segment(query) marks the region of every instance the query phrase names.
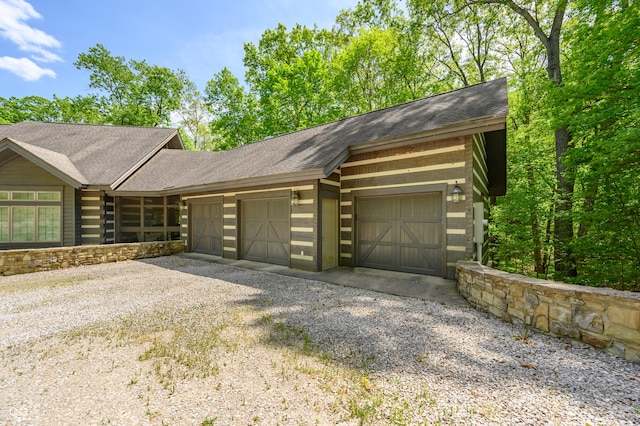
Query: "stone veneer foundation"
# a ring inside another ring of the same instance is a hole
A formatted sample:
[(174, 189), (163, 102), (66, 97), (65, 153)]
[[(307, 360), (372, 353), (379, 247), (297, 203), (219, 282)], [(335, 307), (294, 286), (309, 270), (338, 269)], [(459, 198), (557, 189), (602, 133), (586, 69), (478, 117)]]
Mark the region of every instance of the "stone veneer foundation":
[(509, 322), (527, 325), (541, 331), (587, 343), (597, 348), (606, 349), (620, 357), (640, 364), (640, 293), (629, 292), (605, 288), (595, 288), (549, 281), (503, 272), (486, 267), (475, 262), (458, 262), (457, 269), (458, 291), (477, 309), (488, 312)]
[(162, 242), (130, 243), (115, 244), (33, 249), (8, 250), (0, 251), (0, 275), (11, 275), (60, 269), (79, 266), (163, 256), (184, 252), (185, 248), (184, 241), (166, 241)]

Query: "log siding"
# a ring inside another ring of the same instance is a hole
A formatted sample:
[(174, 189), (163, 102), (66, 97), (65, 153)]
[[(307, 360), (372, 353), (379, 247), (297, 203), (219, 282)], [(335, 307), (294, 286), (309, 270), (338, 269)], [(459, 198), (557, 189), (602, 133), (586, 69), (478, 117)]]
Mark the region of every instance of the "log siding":
[[(486, 142), (483, 134), (475, 134), (473, 137), (473, 198), (474, 202), (479, 202), (483, 203), (483, 215), (485, 219), (489, 219), (490, 211), (488, 192), (488, 172), (487, 163)], [(477, 249), (474, 255), (474, 259), (481, 261), (482, 264), (486, 264), (488, 260), (489, 250), (489, 242), (488, 227), (483, 227), (482, 259), (477, 259)]]
[[(443, 223), (444, 235), (443, 247), (444, 257), (443, 261), (444, 265), (443, 275), (448, 278), (454, 278), (456, 262), (469, 257), (472, 253), (470, 214), (472, 188), (470, 183), (473, 169), (471, 136), (461, 136), (438, 141), (420, 142), (406, 146), (363, 153), (355, 154), (348, 158), (341, 166), (340, 231), (340, 256), (342, 265), (357, 266), (354, 208), (354, 199), (361, 194), (441, 192), (444, 199)], [(455, 184), (463, 188), (462, 202), (453, 203), (450, 195)]]

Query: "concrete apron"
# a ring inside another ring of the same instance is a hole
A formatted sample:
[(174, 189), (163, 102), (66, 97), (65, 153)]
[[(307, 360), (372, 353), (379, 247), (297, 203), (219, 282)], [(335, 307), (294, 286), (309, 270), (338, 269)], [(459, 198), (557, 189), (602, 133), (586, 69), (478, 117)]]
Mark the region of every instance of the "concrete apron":
[(382, 270), (358, 267), (354, 268), (342, 266), (319, 272), (312, 272), (293, 269), (284, 266), (246, 260), (239, 260), (227, 259), (217, 256), (194, 253), (182, 253), (175, 256), (228, 265), (248, 269), (269, 272), (287, 276), (370, 290), (383, 293), (432, 301), (445, 304), (469, 306), (468, 302), (457, 292), (456, 282), (439, 277)]

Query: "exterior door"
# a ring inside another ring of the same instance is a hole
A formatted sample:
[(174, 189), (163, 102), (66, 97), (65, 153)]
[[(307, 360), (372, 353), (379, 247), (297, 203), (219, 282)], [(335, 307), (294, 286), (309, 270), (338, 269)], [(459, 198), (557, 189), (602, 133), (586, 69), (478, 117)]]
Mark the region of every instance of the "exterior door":
[(441, 276), (444, 253), (443, 241), (442, 198), (441, 193), (431, 193), (396, 196), (365, 197), (357, 199), (357, 261), (359, 266)]
[(290, 241), (290, 230), (289, 221), (290, 203), (288, 198), (280, 199), (243, 200), (241, 207), (242, 222), (241, 233), (242, 237), (241, 242), (242, 257), (245, 259), (284, 265), (289, 265)]
[(191, 250), (198, 253), (211, 254), (221, 256), (223, 255), (223, 207), (222, 203), (207, 203), (205, 204), (192, 204), (191, 209), (192, 221), (190, 241), (191, 241)]
[(338, 199), (322, 199), (322, 268), (323, 270), (338, 266), (339, 236)]

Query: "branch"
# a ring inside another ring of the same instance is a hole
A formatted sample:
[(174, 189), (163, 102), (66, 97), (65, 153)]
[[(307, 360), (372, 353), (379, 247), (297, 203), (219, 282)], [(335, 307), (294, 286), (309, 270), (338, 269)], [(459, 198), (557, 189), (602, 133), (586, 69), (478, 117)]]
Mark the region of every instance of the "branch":
[[(547, 50), (549, 49), (549, 39), (541, 28), (537, 20), (531, 15), (529, 11), (519, 6), (512, 0), (472, 0), (467, 4), (471, 5), (482, 4), (497, 4), (509, 7), (513, 11), (525, 19), (534, 32), (535, 36), (540, 40)], [(554, 20), (554, 29), (556, 24), (555, 19), (560, 18), (560, 26), (568, 0), (561, 0), (560, 4), (556, 13), (556, 17)], [(560, 9), (562, 9), (562, 12), (559, 17)], [(558, 26), (558, 32), (560, 27)]]

